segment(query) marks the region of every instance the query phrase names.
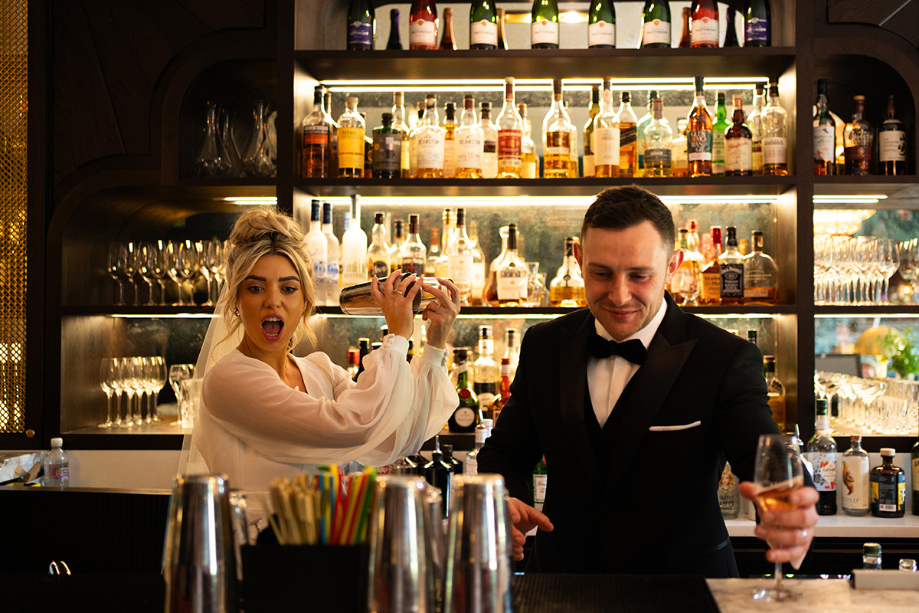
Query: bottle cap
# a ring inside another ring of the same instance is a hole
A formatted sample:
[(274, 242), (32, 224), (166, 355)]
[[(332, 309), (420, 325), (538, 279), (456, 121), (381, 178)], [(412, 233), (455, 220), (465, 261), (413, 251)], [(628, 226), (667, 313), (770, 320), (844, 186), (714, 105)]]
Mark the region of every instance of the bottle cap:
[(62, 447), (63, 442), (61, 438), (57, 437), (51, 439), (51, 446), (52, 448), (56, 447), (58, 448)]
[(392, 113), (388, 112), (384, 112), (383, 114), (382, 112), (382, 123), (385, 125), (391, 125), (393, 120), (393, 116)]
[(484, 419), (483, 418), (482, 423), (485, 427), (491, 428), (494, 424), (494, 420), (492, 419)]
[(491, 325), (480, 325), (480, 338), (485, 339), (491, 338), (493, 329)]
[(704, 76), (694, 76), (695, 91), (698, 92), (703, 91), (704, 87)]
[(895, 456), (896, 452), (897, 451), (893, 448), (881, 448), (880, 453), (881, 457), (891, 457)]
[(376, 212), (374, 215), (374, 223), (376, 224), (380, 224), (384, 223), (384, 217), (385, 217), (383, 212)]
[(621, 102), (625, 103), (629, 103), (630, 101), (630, 92), (628, 91), (622, 91), (620, 96), (621, 98)]
[(872, 542), (868, 542), (863, 544), (863, 553), (866, 555), (870, 555), (877, 556), (881, 555), (881, 545), (877, 543)]

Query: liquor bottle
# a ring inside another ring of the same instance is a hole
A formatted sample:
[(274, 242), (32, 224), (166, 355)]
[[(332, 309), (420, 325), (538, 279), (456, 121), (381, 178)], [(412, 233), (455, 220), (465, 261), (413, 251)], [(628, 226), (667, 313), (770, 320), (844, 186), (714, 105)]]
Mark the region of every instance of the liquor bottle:
[(305, 117), (302, 123), (301, 178), (329, 178), (329, 167), (331, 126), (326, 120), (322, 110), (323, 89), (320, 85), (314, 89), (313, 108), (310, 114)]
[(465, 432), (473, 432), (478, 422), (478, 400), (469, 380), (468, 365), (468, 355), (466, 349), (461, 349), (455, 353), (455, 365), (457, 372), (457, 381), (456, 388), (459, 398), (459, 405), (449, 419), (448, 424), (449, 431), (454, 433)]
[(712, 250), (711, 257), (707, 263), (703, 266), (702, 275), (702, 284), (700, 290), (700, 305), (709, 306), (716, 306), (721, 304), (720, 288), (721, 280), (719, 259), (723, 252), (722, 239), (722, 229), (718, 226), (712, 226), (710, 231)]
[[(365, 130), (364, 141), (364, 162), (362, 176), (364, 178), (373, 178), (373, 147), (372, 130)], [(366, 113), (362, 112), (359, 114), (366, 124), (367, 120)]]
[(671, 147), (672, 155), (671, 159), (672, 163), (672, 177), (688, 177), (688, 155), (687, 130), (688, 120), (684, 118), (677, 119), (677, 135), (673, 138)]
[(494, 4), (489, 0), (474, 0), (470, 7), (470, 49), (485, 50), (491, 50), (498, 48), (498, 20)]
[(778, 85), (772, 82), (769, 89), (769, 102), (763, 110), (763, 176), (784, 176), (788, 174), (786, 159), (786, 131), (787, 113), (780, 103), (778, 96)]
[(444, 140), (444, 157), (443, 178), (454, 178), (456, 170), (456, 143), (455, 136), (456, 130), (455, 107), (454, 103), (450, 102), (445, 105)]
[(691, 47), (696, 48), (718, 48), (720, 39), (719, 34), (719, 14), (716, 0), (693, 0), (691, 8)]
[(650, 90), (649, 94), (647, 110), (646, 114), (640, 118), (636, 127), (637, 153), (637, 166), (635, 176), (640, 177), (644, 176), (644, 156), (645, 152), (644, 133), (653, 118), (653, 111), (652, 104), (654, 99), (659, 97), (658, 90)]
[(807, 444), (807, 457), (813, 467), (813, 479), (819, 495), (819, 500), (817, 504), (817, 511), (819, 515), (835, 515), (837, 511), (837, 493), (836, 489), (837, 469), (837, 446), (829, 430), (828, 401), (822, 398), (816, 400), (816, 432)]
[(498, 140), (497, 145), (497, 179), (521, 178), (522, 167), (522, 140), (524, 128), (524, 124), (517, 110), (514, 91), (514, 77), (506, 77), (505, 82), (505, 98), (504, 105), (497, 119)]
[(351, 0), (349, 7), (347, 22), (347, 50), (372, 50), (375, 37), (375, 28), (376, 24), (373, 4), (371, 0)]
[(349, 377), (355, 381), (360, 370), (360, 354), (358, 349), (352, 348), (348, 348), (348, 366), (347, 370)]
[(399, 250), (399, 258), (402, 272), (406, 274), (415, 274), (423, 277), (427, 253), (427, 250), (420, 237), (420, 230), (419, 215), (415, 214), (410, 214), (409, 218), (409, 232), (407, 240), (403, 243)]
[(327, 267), (325, 279), (326, 283), (325, 290), (325, 304), (331, 306), (338, 305), (338, 296), (340, 289), (340, 276), (339, 261), (341, 253), (340, 243), (333, 233), (332, 212), (332, 205), (328, 202), (323, 202), (323, 215), (322, 230), (327, 242)]
[(510, 397), (511, 373), (510, 359), (506, 357), (502, 357), (500, 370), (501, 374), (500, 391), (491, 404), (488, 409), (487, 414), (491, 415), (491, 419), (486, 419), (485, 421), (497, 421), (500, 414)]
[(719, 176), (725, 176), (725, 132), (730, 125), (727, 121), (726, 116), (725, 93), (719, 90), (717, 93), (717, 101), (715, 119), (713, 126), (712, 167), (712, 175)]
[(70, 482), (69, 458), (67, 453), (62, 448), (62, 438), (56, 437), (51, 439), (51, 449), (43, 454), (42, 461), (44, 476), (44, 487), (64, 488), (68, 487)]
[(481, 306), (483, 301), (482, 297), (485, 285), (486, 277), (486, 266), (485, 257), (479, 245), (478, 234), (478, 226), (476, 221), (472, 219), (467, 225), (473, 254), (472, 275), (472, 282), (470, 302), (473, 306)]
[(359, 343), (358, 354), (358, 366), (356, 374), (353, 376), (356, 381), (364, 369), (363, 364), (363, 360), (371, 351), (370, 338), (359, 338), (358, 343)]
[(767, 354), (764, 358), (764, 369), (766, 381), (769, 406), (772, 412), (772, 416), (780, 430), (784, 431), (786, 426), (786, 402), (785, 389), (782, 383), (777, 377), (775, 371), (776, 369), (775, 356)]
[(507, 328), (505, 332), (505, 352), (503, 357), (509, 360), (510, 372), (510, 380), (514, 379), (519, 362), (519, 336), (518, 331), (514, 328)]
[(907, 139), (904, 123), (896, 117), (896, 113), (894, 96), (890, 95), (888, 99), (886, 116), (878, 131), (878, 174), (885, 175), (901, 175), (906, 173), (906, 161)]
[(668, 177), (672, 175), (672, 159), (671, 155), (672, 139), (672, 131), (666, 119), (662, 118), (662, 99), (655, 96), (652, 100), (652, 119), (643, 132), (644, 168), (644, 177)]
[(428, 254), (425, 265), (425, 276), (432, 277), (436, 277), (436, 263), (441, 254), (440, 247), (440, 234), (441, 232), (439, 228), (432, 228), (430, 236), (430, 247), (428, 250)]
[(523, 126), (523, 130), (521, 138), (521, 165), (520, 178), (531, 179), (538, 178), (538, 168), (539, 166), (535, 150), (535, 144), (532, 138), (532, 124), (528, 117), (527, 110), (527, 104), (518, 102), (517, 107)]
[(864, 516), (869, 514), (870, 507), (869, 480), (869, 455), (861, 448), (861, 435), (851, 435), (850, 440), (850, 447), (843, 455), (843, 472), (842, 476), (843, 494), (842, 508), (844, 513), (851, 516)]
[(853, 119), (845, 125), (843, 136), (844, 142), (845, 168), (845, 175), (871, 175), (872, 153), (874, 141), (874, 130), (872, 125), (863, 118), (865, 107), (865, 96), (858, 95), (853, 97)]
[(684, 7), (681, 12), (682, 20), (681, 34), (678, 46), (680, 48), (691, 48), (691, 16), (692, 10), (688, 7)]
[(386, 238), (387, 234), (384, 222), (384, 214), (381, 212), (376, 212), (374, 216), (374, 224), (371, 236), (371, 243), (367, 251), (367, 267), (369, 276), (385, 279), (389, 276), (391, 269), (390, 265), (391, 247), (388, 243)]
[(874, 468), (870, 471), (869, 478), (871, 493), (870, 506), (871, 514), (876, 517), (887, 518), (899, 518), (905, 516), (905, 501), (906, 497), (905, 484), (905, 474), (903, 470), (892, 463), (896, 452), (894, 448), (881, 448), (880, 453), (882, 460), (882, 465)]
[(688, 116), (687, 133), (687, 145), (688, 173), (690, 177), (707, 176), (712, 175), (713, 121), (705, 103), (704, 94), (704, 77), (695, 76), (695, 102)]
[(616, 39), (615, 34), (616, 17), (614, 4), (612, 0), (592, 0), (588, 13), (588, 27), (587, 34), (588, 48), (615, 48)]
[[(574, 123), (570, 121), (570, 114), (569, 116), (569, 147), (568, 170), (568, 178), (579, 178), (579, 163), (578, 128)], [(568, 113), (568, 102), (563, 101), (562, 107)]]
[(327, 270), (328, 254), (328, 241), (322, 230), (322, 204), (320, 200), (314, 198), (311, 202), (310, 229), (304, 237), (304, 245), (311, 262), (313, 273), (314, 295), (318, 306), (325, 303), (325, 292), (320, 293), (320, 288), (325, 288)]
[(480, 416), (491, 417), (487, 413), (487, 409), (494, 399), (500, 392), (501, 376), (499, 367), (494, 360), (494, 341), (492, 333), (492, 327), (488, 325), (479, 325), (478, 356), (474, 363), (475, 381), (473, 387), (478, 399)]
[(460, 119), (460, 125), (455, 132), (455, 179), (477, 179), (483, 177), (483, 157), (484, 131), (477, 121), (474, 104), (474, 96), (467, 93), (464, 97), (464, 107)]
[(545, 501), (547, 486), (547, 468), (544, 456), (535, 466), (532, 475), (532, 488), (533, 506), (537, 511), (542, 511)]
[(337, 154), (338, 150), (338, 125), (331, 115), (331, 93), (325, 89), (323, 96), (322, 112), (325, 122), (330, 126), (330, 130), (328, 164), (328, 177), (337, 177), (338, 169), (338, 158)]
[(502, 264), (507, 255), (508, 226), (504, 226), (499, 229), (499, 235), (501, 242), (501, 250), (498, 256), (490, 262), (487, 272), (487, 280), (483, 294), (483, 299), (487, 306), (498, 306), (497, 285), (497, 272)]
[(456, 46), (453, 31), (453, 8), (446, 8), (443, 10), (444, 26), (440, 45), (438, 49), (445, 50), (456, 50)]
[(919, 439), (913, 445), (911, 449), (911, 461), (912, 505), (912, 515), (919, 515)]
[(745, 256), (743, 265), (744, 287), (744, 305), (778, 305), (778, 270), (773, 258), (763, 252), (763, 233), (759, 231), (753, 231), (751, 236), (752, 252)]
[[(401, 271), (401, 250), (405, 242), (404, 225), (404, 220), (400, 219), (393, 220), (393, 240), (388, 249), (390, 266), (389, 267), (389, 273), (397, 271)], [(384, 224), (384, 236), (386, 231)]]
[(671, 34), (671, 15), (668, 0), (646, 0), (642, 13), (642, 29), (641, 48), (668, 48), (672, 47)]
[(528, 273), (524, 261), (518, 257), (517, 248), (517, 224), (508, 224), (508, 233), (507, 253), (497, 273), (497, 297), (499, 306), (520, 306), (520, 302), (526, 300), (527, 292), (526, 288)]
[(442, 497), (444, 517), (449, 516), (451, 503), (453, 473), (453, 469), (452, 465), (444, 460), (443, 453), (439, 441), (439, 436), (435, 436), (435, 448), (432, 453), (432, 459), (428, 462), (424, 464), (424, 475), (427, 482), (432, 486), (440, 490)]
[(753, 167), (752, 154), (752, 132), (744, 122), (743, 99), (741, 95), (733, 95), (733, 107), (732, 122), (724, 133), (725, 151), (725, 176), (751, 176)]
[(671, 285), (671, 294), (675, 302), (683, 306), (697, 306), (700, 291), (701, 271), (701, 255), (697, 251), (693, 253), (689, 248), (688, 239), (689, 230), (682, 228), (679, 232), (679, 249), (683, 250), (684, 254), (683, 260), (673, 277)]
[(595, 156), (593, 150), (593, 139), (594, 121), (600, 110), (600, 89), (598, 85), (592, 86), (591, 103), (589, 110), (589, 118), (583, 130), (583, 177), (595, 177)]
[(437, 33), (438, 25), (437, 10), (435, 0), (413, 0), (410, 11), (409, 25), (410, 29), (409, 40), (411, 50), (434, 50), (437, 45)]
[(834, 120), (828, 108), (828, 84), (827, 79), (817, 79), (817, 92), (816, 111), (813, 121), (814, 159), (814, 174), (820, 176), (831, 175), (835, 174), (836, 129)]
[(353, 193), (351, 207), (351, 221), (350, 226), (342, 236), (342, 283), (346, 286), (355, 285), (367, 281), (368, 273), (366, 264), (367, 260), (367, 236), (360, 226), (360, 208), (359, 195)]
[(473, 257), (471, 243), (466, 231), (465, 222), (465, 208), (457, 208), (456, 215), (456, 228), (454, 240), (450, 244), (447, 254), (449, 265), (449, 275), (459, 291), (460, 304), (466, 306), (470, 304), (472, 281), (472, 264)]
[(559, 49), (559, 20), (557, 0), (534, 0), (531, 13), (531, 47), (535, 49)]
[(443, 178), (445, 139), (445, 129), (439, 125), (435, 95), (427, 94), (425, 103), (426, 109), (422, 122), (416, 132), (414, 149), (417, 160), (415, 177), (420, 179)]
[(393, 122), (392, 126), (400, 136), (401, 142), (399, 149), (400, 153), (399, 170), (397, 177), (408, 178), (410, 166), (409, 149), (409, 130), (406, 121), (406, 112), (404, 104), (404, 92), (398, 91), (393, 93), (393, 105), (392, 110)]
[(600, 111), (594, 120), (594, 127), (592, 147), (594, 152), (595, 172), (595, 177), (619, 177), (620, 133), (618, 119), (613, 109), (610, 85), (612, 77), (603, 77), (603, 89), (601, 93)]
[(435, 271), (435, 276), (439, 278), (446, 278), (450, 276), (448, 255), (454, 235), (455, 226), (453, 212), (451, 208), (445, 208), (442, 215), (442, 225), (443, 231), (441, 237), (441, 254), (436, 262)]
[(444, 461), (452, 466), (453, 474), (455, 475), (464, 474), (464, 464), (453, 456), (453, 445), (449, 444), (444, 444), (441, 446), (443, 454)]
[(363, 177), (365, 154), (365, 139), (366, 133), (364, 120), (356, 110), (359, 98), (348, 96), (346, 100), (346, 112), (340, 116), (338, 123), (338, 177), (343, 178), (359, 178)]
[(498, 39), (497, 48), (501, 50), (507, 50), (508, 48), (507, 38), (505, 30), (505, 10), (499, 8), (497, 11)]
[(764, 95), (765, 88), (763, 84), (756, 84), (754, 96), (754, 108), (747, 119), (747, 124), (752, 134), (752, 167), (754, 176), (763, 176), (763, 130), (762, 117), (764, 102)]
[(491, 120), (491, 112), (490, 103), (486, 102), (481, 102), (481, 126), (483, 134), (483, 151), (482, 155), (483, 171), (483, 178), (496, 178), (498, 170), (498, 130)]
[(490, 433), (487, 427), (483, 422), (476, 426), (474, 437), (474, 449), (466, 454), (465, 470), (464, 474), (469, 475), (478, 475), (477, 460), (479, 451), (481, 450)]
[(747, 0), (744, 9), (744, 47), (756, 47), (771, 46), (771, 9), (769, 0)]
[(544, 119), (542, 127), (544, 160), (543, 178), (568, 178), (569, 168), (572, 124), (562, 102), (562, 84), (561, 79), (553, 79), (553, 102)]
[(556, 275), (550, 283), (550, 307), (586, 307), (585, 285), (574, 255), (574, 237), (566, 237), (564, 242), (565, 248), (565, 253), (562, 264), (559, 268)]
[(726, 11), (725, 28), (726, 32), (723, 47), (728, 48), (736, 48), (740, 46), (736, 30), (736, 11), (733, 7), (728, 6)]
[(373, 177), (387, 179), (397, 178), (401, 177), (402, 141), (402, 133), (393, 126), (393, 114), (388, 112), (382, 114), (382, 126), (373, 129)]
[(630, 92), (624, 90), (621, 94), (620, 108), (616, 116), (619, 125), (620, 151), (619, 158), (619, 177), (634, 177), (637, 166), (637, 124), (638, 120), (631, 106)]
[(410, 129), (409, 136), (409, 178), (417, 178), (417, 138), (420, 130), (423, 125), (423, 119), (426, 108), (426, 101), (418, 101), (416, 113), (411, 115), (415, 122), (414, 127)]
[(738, 519), (740, 508), (740, 504), (738, 480), (731, 470), (730, 463), (726, 462), (719, 482), (718, 497), (721, 513), (724, 519)]
[(403, 50), (399, 28), (400, 13), (398, 9), (391, 9), (390, 14), (391, 21), (390, 30), (390, 35), (386, 46), (386, 50)]
[(744, 262), (742, 254), (737, 249), (738, 245), (736, 235), (736, 227), (728, 225), (725, 251), (719, 256), (718, 260), (720, 276), (720, 305), (742, 305), (744, 301)]

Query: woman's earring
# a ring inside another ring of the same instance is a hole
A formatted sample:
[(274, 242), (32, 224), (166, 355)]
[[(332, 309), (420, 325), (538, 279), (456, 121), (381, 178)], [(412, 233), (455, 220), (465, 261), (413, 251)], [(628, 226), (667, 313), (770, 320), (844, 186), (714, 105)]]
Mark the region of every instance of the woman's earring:
[(240, 314), (238, 307), (237, 306), (234, 310), (234, 315), (239, 318)]

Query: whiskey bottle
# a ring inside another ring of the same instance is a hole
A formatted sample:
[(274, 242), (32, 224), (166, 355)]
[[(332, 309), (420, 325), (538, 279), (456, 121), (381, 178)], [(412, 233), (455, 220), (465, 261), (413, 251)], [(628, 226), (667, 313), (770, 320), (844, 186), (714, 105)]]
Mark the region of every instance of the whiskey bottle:
[(763, 132), (762, 117), (764, 102), (764, 95), (765, 88), (763, 84), (756, 84), (754, 96), (754, 108), (747, 119), (747, 124), (751, 131), (752, 135), (752, 164), (754, 176), (763, 176)]
[(642, 27), (641, 48), (668, 48), (672, 47), (671, 34), (671, 14), (668, 0), (646, 0), (642, 13)]
[(769, 0), (747, 0), (744, 9), (744, 47), (756, 47), (771, 46), (771, 10)]
[(494, 340), (492, 334), (492, 327), (488, 325), (479, 326), (478, 356), (474, 363), (475, 380), (473, 388), (478, 400), (480, 415), (488, 417), (488, 408), (500, 391), (501, 377), (500, 370), (494, 359)]
[(531, 179), (538, 178), (538, 169), (539, 165), (535, 151), (535, 144), (532, 138), (532, 124), (528, 117), (527, 110), (527, 104), (518, 102), (517, 107), (523, 126), (523, 130), (521, 138), (521, 165), (520, 178)]
[(828, 108), (827, 79), (817, 79), (817, 90), (816, 113), (813, 120), (814, 158), (814, 174), (820, 176), (835, 174), (836, 129), (834, 120)]
[(751, 305), (774, 305), (778, 303), (778, 270), (773, 258), (763, 252), (763, 232), (753, 230), (751, 238), (753, 251), (744, 257), (743, 267), (744, 289), (744, 304)]
[(636, 127), (637, 151), (637, 166), (635, 176), (640, 177), (645, 176), (644, 171), (645, 167), (644, 162), (645, 149), (644, 136), (646, 129), (653, 119), (653, 100), (659, 97), (658, 90), (650, 90), (648, 100), (647, 113), (640, 118)]
[(443, 10), (444, 26), (439, 50), (456, 50), (456, 46), (453, 31), (453, 8), (446, 8)]
[(695, 102), (688, 116), (687, 131), (687, 146), (688, 172), (690, 177), (711, 176), (712, 170), (713, 123), (704, 98), (704, 76), (695, 76)]
[[(579, 163), (579, 154), (578, 135), (579, 131), (577, 127), (574, 123), (569, 121), (569, 147), (568, 170), (568, 178), (580, 178)], [(567, 114), (568, 106), (568, 102), (563, 102), (563, 106)]]
[(498, 136), (497, 151), (497, 178), (504, 179), (514, 179), (521, 178), (522, 168), (522, 140), (525, 127), (516, 107), (514, 89), (514, 77), (506, 77), (505, 82), (505, 101), (502, 110), (497, 119)]
[(744, 122), (743, 102), (742, 96), (736, 94), (733, 98), (733, 108), (732, 123), (725, 132), (725, 176), (752, 176), (752, 132)]
[(415, 121), (414, 126), (409, 129), (409, 169), (408, 178), (417, 178), (417, 141), (419, 132), (423, 125), (423, 119), (426, 108), (425, 100), (417, 103), (417, 111), (410, 116)]
[(347, 20), (347, 50), (372, 50), (375, 36), (375, 18), (372, 0), (351, 0)]
[(592, 100), (589, 110), (589, 118), (583, 130), (583, 177), (595, 177), (595, 158), (593, 150), (593, 139), (594, 121), (600, 110), (600, 89), (598, 85), (592, 86), (591, 100)]
[(764, 358), (764, 371), (767, 387), (768, 401), (772, 414), (773, 419), (776, 423), (780, 430), (784, 431), (786, 424), (786, 399), (784, 386), (775, 373), (776, 369), (775, 356), (767, 354)]
[(365, 155), (365, 139), (366, 133), (364, 120), (357, 111), (358, 98), (349, 96), (346, 100), (346, 110), (338, 120), (338, 177), (343, 178), (359, 178), (363, 177)]
[(565, 237), (565, 254), (562, 264), (559, 268), (556, 275), (550, 283), (550, 307), (581, 307), (586, 306), (585, 286), (574, 253), (575, 237)]
[(425, 276), (432, 277), (436, 277), (436, 263), (441, 254), (441, 230), (438, 228), (432, 228), (430, 236), (430, 247), (428, 250), (428, 254), (425, 265)]
[(507, 253), (502, 262), (497, 274), (497, 297), (499, 306), (520, 306), (521, 301), (525, 301), (527, 296), (527, 281), (528, 273), (524, 261), (518, 257), (517, 248), (517, 224), (509, 224), (508, 231)]
[(690, 251), (688, 237), (689, 231), (684, 228), (679, 230), (679, 247), (684, 253), (683, 261), (673, 277), (671, 285), (671, 293), (674, 301), (683, 306), (697, 306), (700, 291), (701, 271), (700, 263), (701, 255), (696, 251)]
[(465, 209), (459, 207), (456, 212), (456, 229), (454, 238), (450, 244), (447, 252), (449, 271), (449, 276), (453, 281), (459, 291), (461, 305), (469, 306), (471, 296), (473, 256), (470, 239), (467, 234), (465, 224)]
[[(500, 387), (500, 391), (488, 408), (486, 417), (491, 416), (492, 420), (497, 421), (500, 414), (510, 397), (510, 388), (512, 376), (511, 371), (510, 358), (506, 357), (502, 357), (500, 361), (501, 363), (500, 371), (501, 375)], [(486, 418), (486, 422), (491, 420)]]
[(872, 516), (886, 518), (899, 518), (905, 516), (905, 503), (906, 495), (904, 470), (892, 464), (896, 451), (892, 448), (882, 448), (880, 452), (883, 464), (872, 469), (869, 476), (871, 492), (870, 508)]
[(559, 49), (559, 17), (557, 0), (534, 0), (531, 13), (531, 48), (538, 49)]
[(643, 145), (639, 149), (639, 165), (643, 167), (643, 175), (647, 177), (668, 177), (673, 174), (671, 153), (672, 141), (672, 130), (662, 114), (662, 100), (658, 97), (654, 97), (651, 102), (652, 110), (652, 118), (648, 125), (643, 129), (641, 138)]
[(859, 95), (853, 97), (853, 116), (851, 121), (845, 125), (843, 134), (845, 163), (845, 175), (871, 175), (872, 153), (874, 142), (874, 130), (872, 125), (863, 118), (865, 107), (865, 96)]
[(719, 29), (719, 12), (716, 0), (693, 0), (691, 8), (691, 48), (717, 48), (720, 42)]
[(906, 173), (906, 162), (907, 138), (904, 124), (896, 116), (894, 96), (890, 95), (888, 99), (886, 116), (878, 131), (878, 174), (885, 175), (901, 175)]
[(308, 178), (329, 178), (330, 137), (331, 126), (326, 120), (322, 111), (323, 88), (319, 85), (314, 89), (313, 110), (302, 122), (301, 177)]
[(401, 270), (401, 249), (405, 242), (404, 225), (404, 220), (398, 219), (393, 221), (393, 242), (390, 244), (389, 249), (390, 273)]
[(780, 103), (777, 83), (772, 82), (769, 89), (769, 102), (763, 110), (763, 176), (784, 176), (788, 175), (786, 159), (786, 131), (787, 113)]
[(434, 50), (437, 45), (437, 33), (438, 25), (437, 10), (435, 0), (413, 0), (410, 11), (409, 26), (409, 41), (411, 50)]
[(403, 50), (399, 28), (400, 14), (399, 9), (391, 9), (390, 14), (390, 35), (386, 46), (386, 50)]
[(594, 120), (594, 126), (592, 148), (594, 152), (595, 176), (599, 178), (618, 177), (620, 170), (620, 132), (618, 118), (613, 109), (611, 87), (611, 77), (604, 77), (601, 95), (601, 110)]
[(615, 48), (615, 29), (616, 19), (614, 2), (610, 0), (592, 0), (588, 13), (587, 48)]
[(672, 154), (671, 158), (672, 162), (672, 176), (677, 177), (688, 177), (688, 156), (687, 129), (688, 121), (685, 117), (677, 120), (677, 135), (673, 138), (671, 148)]
[(547, 467), (544, 455), (534, 468), (532, 475), (532, 488), (533, 506), (537, 511), (542, 511), (545, 500), (547, 488)]
[(384, 222), (384, 215), (381, 211), (374, 214), (374, 224), (371, 236), (371, 243), (367, 250), (368, 266), (368, 272), (371, 277), (376, 277), (382, 279), (387, 278), (390, 273), (390, 246), (386, 239), (387, 234)]
[(619, 158), (619, 177), (634, 177), (637, 166), (637, 118), (631, 106), (630, 92), (624, 90), (621, 94), (620, 108), (616, 116), (619, 125), (620, 151)]
[(819, 495), (817, 509), (818, 515), (835, 515), (837, 511), (837, 493), (836, 489), (837, 469), (837, 447), (829, 428), (828, 401), (821, 398), (816, 400), (816, 432), (807, 444), (807, 457), (813, 467), (813, 479)]
[(489, 50), (496, 49), (498, 44), (498, 29), (497, 16), (493, 2), (489, 0), (475, 0), (470, 6), (470, 49), (483, 50)]
[(717, 91), (717, 101), (715, 119), (713, 126), (712, 174), (716, 176), (724, 176), (726, 172), (725, 166), (726, 162), (725, 141), (725, 133), (729, 126), (726, 118), (725, 93), (722, 91)]
[(478, 422), (478, 400), (469, 380), (468, 365), (468, 355), (466, 349), (461, 349), (455, 352), (455, 365), (457, 372), (457, 381), (456, 388), (459, 399), (459, 404), (457, 408), (448, 420), (449, 431), (454, 433), (467, 432), (473, 432)]
[(690, 7), (684, 7), (681, 12), (682, 18), (681, 36), (678, 45), (679, 48), (691, 48), (691, 14), (692, 12)]
[(445, 145), (446, 131), (439, 123), (435, 95), (427, 94), (425, 104), (426, 108), (424, 116), (415, 136), (415, 147), (417, 162), (416, 178), (443, 178), (444, 174)]
[(445, 105), (444, 140), (444, 157), (443, 178), (454, 178), (456, 170), (456, 131), (457, 127), (455, 117), (455, 104), (451, 102)]
[(408, 178), (410, 168), (409, 135), (409, 130), (406, 120), (406, 111), (404, 103), (404, 92), (398, 91), (393, 93), (393, 105), (392, 109), (393, 121), (393, 128), (398, 131), (401, 137), (400, 156), (400, 174), (401, 178)]
[(496, 178), (498, 170), (498, 155), (497, 151), (498, 143), (498, 132), (497, 127), (491, 122), (491, 112), (490, 103), (486, 102), (481, 102), (481, 126), (483, 134), (483, 151), (482, 155), (483, 171), (483, 178)]
[(728, 225), (725, 251), (719, 256), (718, 261), (720, 271), (720, 305), (742, 305), (744, 301), (744, 266), (743, 257), (737, 248), (736, 227)]
[(382, 113), (382, 120), (383, 126), (373, 129), (373, 174), (374, 178), (392, 179), (401, 177), (402, 143), (402, 132), (393, 126), (393, 113)]
[(722, 239), (722, 229), (718, 226), (712, 226), (710, 230), (711, 244), (711, 256), (707, 263), (703, 266), (702, 275), (702, 283), (700, 289), (700, 305), (707, 306), (716, 306), (721, 304), (720, 293), (720, 283), (721, 285), (719, 258), (723, 252)]
[(870, 510), (869, 455), (861, 448), (861, 435), (851, 435), (850, 440), (850, 447), (843, 455), (843, 473), (842, 477), (843, 495), (842, 509), (846, 515), (855, 516), (864, 516), (869, 514)]
[(404, 274), (417, 274), (420, 278), (424, 273), (426, 258), (426, 248), (420, 238), (419, 215), (415, 214), (410, 214), (409, 229), (409, 234), (408, 238), (401, 247), (399, 251), (399, 258), (401, 265), (401, 269)]
[(505, 351), (503, 357), (509, 360), (510, 372), (509, 376), (512, 381), (515, 376), (519, 361), (519, 337), (518, 330), (514, 328), (507, 328), (505, 332)]
[(561, 79), (553, 79), (553, 102), (543, 121), (542, 131), (543, 137), (544, 167), (543, 178), (567, 178), (569, 174), (569, 166), (571, 143), (571, 133), (572, 125), (562, 101), (562, 84)]
[(483, 177), (483, 157), (484, 131), (477, 121), (474, 104), (474, 96), (467, 93), (464, 97), (464, 106), (460, 121), (460, 125), (455, 132), (456, 163), (455, 179), (477, 179)]

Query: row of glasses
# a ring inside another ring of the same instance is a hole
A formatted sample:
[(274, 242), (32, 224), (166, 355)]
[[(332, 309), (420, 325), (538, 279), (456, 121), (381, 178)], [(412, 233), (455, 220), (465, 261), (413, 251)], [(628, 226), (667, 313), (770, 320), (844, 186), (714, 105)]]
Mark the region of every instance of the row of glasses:
[(919, 273), (919, 239), (914, 238), (909, 240), (900, 242), (899, 247), (899, 259), (900, 257), (899, 271), (901, 276), (907, 284), (905, 295), (901, 294), (901, 298), (905, 299), (907, 304), (913, 304), (915, 301), (915, 284), (916, 278)]
[(889, 280), (900, 266), (900, 246), (892, 239), (873, 237), (856, 237), (825, 235), (814, 235), (814, 259), (815, 305), (872, 305), (889, 304), (888, 289)]
[[(100, 369), (100, 385), (107, 398), (107, 412), (105, 421), (98, 426), (103, 428), (122, 427), (131, 427), (158, 422), (156, 395), (165, 387), (167, 376), (165, 361), (161, 356), (140, 356), (142, 357), (103, 358)], [(127, 396), (126, 408), (122, 414), (122, 395)], [(143, 395), (147, 396), (146, 415), (143, 414)], [(112, 399), (113, 394), (116, 398), (116, 404), (113, 412)]]
[(820, 397), (831, 399), (835, 394), (838, 398), (838, 414), (832, 421), (834, 429), (858, 434), (873, 435), (915, 435), (919, 424), (919, 383), (885, 378), (864, 378), (836, 373), (816, 371), (815, 376), (815, 390)]
[[(207, 177), (257, 177), (264, 178), (277, 176), (277, 138), (275, 121), (278, 112), (272, 110), (269, 102), (262, 100), (254, 100), (251, 107), (251, 119), (245, 122), (243, 131), (239, 135), (232, 114), (226, 107), (215, 102), (207, 102), (203, 140), (193, 162), (196, 171), (199, 175)], [(249, 136), (245, 144), (238, 148), (237, 139), (248, 132)]]

